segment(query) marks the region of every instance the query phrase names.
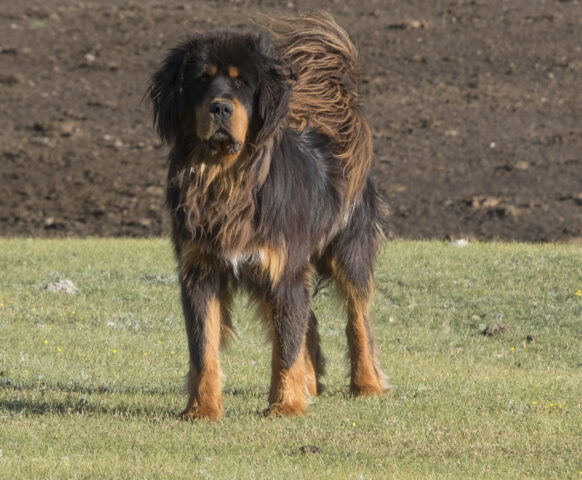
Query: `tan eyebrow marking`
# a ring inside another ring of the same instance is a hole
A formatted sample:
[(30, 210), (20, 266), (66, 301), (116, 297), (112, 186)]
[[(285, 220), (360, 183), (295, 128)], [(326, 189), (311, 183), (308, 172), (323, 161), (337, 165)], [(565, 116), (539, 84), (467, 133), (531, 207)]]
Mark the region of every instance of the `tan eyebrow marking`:
[(228, 70), (228, 73), (231, 78), (237, 78), (239, 75), (239, 71), (237, 67), (231, 66), (230, 66)]
[(215, 76), (217, 72), (217, 67), (214, 65), (211, 64), (207, 66), (205, 70), (205, 73), (211, 76)]

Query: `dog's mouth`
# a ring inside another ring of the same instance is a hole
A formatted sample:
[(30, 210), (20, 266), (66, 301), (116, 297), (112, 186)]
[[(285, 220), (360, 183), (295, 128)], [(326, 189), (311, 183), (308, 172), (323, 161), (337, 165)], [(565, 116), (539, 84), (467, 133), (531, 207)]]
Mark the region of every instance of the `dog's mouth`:
[(234, 140), (231, 133), (223, 127), (217, 129), (215, 133), (207, 140), (207, 144), (210, 150), (215, 153), (220, 153), (235, 154), (239, 152), (242, 146), (241, 143)]

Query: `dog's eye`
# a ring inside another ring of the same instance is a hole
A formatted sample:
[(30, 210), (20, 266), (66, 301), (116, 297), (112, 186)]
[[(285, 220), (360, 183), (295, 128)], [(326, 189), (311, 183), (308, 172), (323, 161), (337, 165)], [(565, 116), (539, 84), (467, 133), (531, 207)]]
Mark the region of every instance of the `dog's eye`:
[(202, 73), (197, 79), (197, 82), (200, 83), (205, 83), (210, 79), (210, 75), (206, 73)]
[(244, 79), (239, 76), (234, 79), (234, 83), (237, 88), (240, 88), (246, 85), (247, 85), (247, 83)]

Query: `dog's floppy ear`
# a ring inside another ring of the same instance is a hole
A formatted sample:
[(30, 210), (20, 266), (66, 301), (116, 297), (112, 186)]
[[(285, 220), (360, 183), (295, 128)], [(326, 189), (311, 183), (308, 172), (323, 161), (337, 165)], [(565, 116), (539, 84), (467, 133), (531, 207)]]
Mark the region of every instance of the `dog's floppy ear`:
[(184, 90), (184, 68), (186, 63), (195, 53), (199, 47), (199, 38), (192, 36), (169, 52), (158, 71), (152, 76), (148, 90), (149, 96), (153, 104), (154, 124), (158, 133), (163, 140), (170, 143), (176, 139), (183, 117), (185, 109)]
[(278, 59), (275, 50), (266, 34), (262, 33), (256, 37), (260, 68), (259, 75), (259, 88), (257, 102), (257, 110), (262, 122), (255, 142), (260, 145), (273, 136), (282, 121), (288, 113), (289, 102), (291, 94), (291, 82), (293, 75), (291, 69)]

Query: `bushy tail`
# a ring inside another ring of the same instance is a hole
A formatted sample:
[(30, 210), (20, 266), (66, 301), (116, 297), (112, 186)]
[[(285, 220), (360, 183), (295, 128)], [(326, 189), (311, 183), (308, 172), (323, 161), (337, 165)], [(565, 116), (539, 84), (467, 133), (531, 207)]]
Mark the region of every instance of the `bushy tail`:
[(344, 31), (327, 12), (317, 12), (313, 15), (284, 19), (269, 19), (266, 26), (284, 61), (292, 68), (297, 78), (294, 84), (289, 109), (290, 127), (301, 131), (307, 124), (331, 138), (335, 146), (334, 155), (342, 163), (346, 183), (345, 198), (347, 207), (360, 198), (371, 166), (372, 149), (371, 132), (362, 110), (362, 102), (358, 94), (359, 70), (357, 49)]

